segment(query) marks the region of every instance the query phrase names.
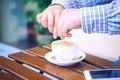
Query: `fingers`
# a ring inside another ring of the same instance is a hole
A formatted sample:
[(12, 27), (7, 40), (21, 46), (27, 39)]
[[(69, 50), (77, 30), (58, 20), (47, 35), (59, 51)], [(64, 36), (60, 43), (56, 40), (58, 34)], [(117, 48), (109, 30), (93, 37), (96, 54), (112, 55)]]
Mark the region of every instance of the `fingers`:
[(69, 34), (70, 30), (64, 30), (63, 33), (64, 36), (67, 37), (72, 37), (71, 33), (70, 32)]
[(49, 28), (48, 29), (51, 34), (52, 32), (55, 38), (58, 36), (58, 28), (57, 24), (58, 26), (58, 21), (61, 13), (64, 9), (63, 6), (57, 5), (53, 5), (55, 6), (51, 6), (45, 9), (42, 13), (37, 15), (37, 21), (42, 24), (45, 28)]
[(72, 37), (71, 33), (68, 33), (71, 31), (70, 26), (69, 26), (63, 23), (65, 22), (62, 20), (63, 21), (59, 21), (58, 32), (58, 36), (62, 39), (64, 39), (66, 37)]
[(41, 23), (46, 29), (48, 26), (48, 16), (49, 15), (46, 14), (42, 15), (41, 19)]
[(55, 16), (53, 14), (49, 14), (48, 17), (48, 29), (50, 33), (53, 33), (54, 28)]
[(36, 18), (38, 23), (41, 23), (46, 29), (48, 26), (48, 15), (46, 14), (41, 14), (43, 13), (39, 14), (36, 16)]
[(60, 18), (58, 25), (58, 36), (62, 39), (66, 38), (65, 37), (63, 33), (64, 33), (64, 21)]
[(42, 24), (45, 28), (48, 28), (49, 32), (52, 33), (53, 33), (54, 28), (55, 16), (51, 14), (38, 14), (37, 17), (37, 21)]
[[(48, 28), (49, 32), (52, 33), (53, 33), (53, 37), (56, 38), (57, 38), (58, 35), (61, 39), (64, 39), (66, 37), (71, 37), (72, 36), (69, 32), (70, 30), (68, 25), (64, 24), (65, 21), (61, 19), (60, 20), (60, 15), (58, 15), (58, 14), (54, 16), (55, 15), (51, 15), (43, 14), (45, 15), (41, 14), (38, 14), (37, 17), (37, 21), (42, 24), (45, 28)], [(59, 22), (59, 23), (58, 24), (58, 22)]]
[(38, 14), (36, 17), (38, 23), (41, 23), (42, 14)]
[(58, 35), (58, 29), (56, 25), (54, 27), (53, 34), (53, 38), (55, 38), (56, 39)]
[(71, 37), (72, 35), (68, 32), (73, 29), (72, 28), (73, 23), (71, 26), (71, 20), (72, 19), (68, 20), (69, 18), (68, 14), (64, 12), (63, 11), (61, 15), (61, 12), (57, 12), (53, 13), (51, 12), (47, 13), (49, 12), (44, 13), (46, 12), (39, 14), (37, 16), (37, 21), (42, 24), (45, 28), (48, 28), (49, 32), (52, 33), (53, 33), (54, 38), (57, 38), (57, 36), (61, 37), (63, 39), (66, 37)]
[(57, 38), (58, 34), (58, 23), (60, 16), (60, 14), (56, 14), (55, 18), (55, 22), (54, 26), (53, 35), (54, 38)]

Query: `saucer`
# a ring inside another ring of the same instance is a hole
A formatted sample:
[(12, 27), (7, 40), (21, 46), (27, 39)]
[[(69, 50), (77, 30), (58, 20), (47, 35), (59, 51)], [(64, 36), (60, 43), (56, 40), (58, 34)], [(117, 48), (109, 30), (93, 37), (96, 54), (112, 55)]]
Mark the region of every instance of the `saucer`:
[(77, 59), (70, 61), (57, 61), (56, 58), (52, 52), (48, 52), (45, 56), (45, 59), (51, 63), (61, 66), (71, 66), (83, 60), (86, 56), (86, 54), (84, 52), (80, 51), (77, 52), (81, 55), (78, 59)]

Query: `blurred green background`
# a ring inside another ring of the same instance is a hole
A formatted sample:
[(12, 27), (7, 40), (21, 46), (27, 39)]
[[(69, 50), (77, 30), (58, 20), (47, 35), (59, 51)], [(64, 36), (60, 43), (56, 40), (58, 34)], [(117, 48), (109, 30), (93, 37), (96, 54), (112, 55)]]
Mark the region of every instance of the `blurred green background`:
[(43, 27), (42, 25), (37, 23), (36, 20), (36, 16), (39, 12), (40, 13), (46, 8), (50, 5), (51, 1), (52, 0), (22, 0), (22, 5), (24, 9), (26, 22), (34, 22), (34, 25), (37, 31), (42, 34), (49, 33), (45, 30), (48, 30), (44, 28)]
[(24, 49), (33, 47), (37, 46), (41, 46), (47, 44), (48, 44), (55, 40), (54, 38), (53, 40), (52, 34), (49, 33), (48, 29), (45, 29), (41, 24), (37, 23), (36, 19), (36, 15), (39, 13), (40, 13), (51, 4), (51, 0), (1, 0), (0, 5), (0, 42), (1, 42), (12, 45), (13, 46)]

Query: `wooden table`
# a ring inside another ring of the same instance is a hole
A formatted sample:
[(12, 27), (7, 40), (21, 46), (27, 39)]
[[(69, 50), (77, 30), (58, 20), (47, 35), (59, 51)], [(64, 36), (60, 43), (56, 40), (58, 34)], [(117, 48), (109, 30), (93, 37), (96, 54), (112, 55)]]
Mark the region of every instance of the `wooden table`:
[[(58, 66), (49, 62), (46, 59), (45, 61), (44, 55), (50, 51), (51, 50), (51, 46), (49, 45), (45, 45), (47, 46), (40, 47), (36, 47), (28, 49), (27, 49), (25, 53), (23, 52), (19, 52), (8, 55), (10, 59), (6, 58), (7, 57), (0, 56), (0, 80), (51, 80), (50, 78), (42, 74), (46, 73), (57, 78), (61, 80), (85, 80), (83, 73), (84, 70), (102, 69), (119, 68), (120, 68), (120, 65), (108, 60), (103, 59), (86, 53), (87, 56), (86, 57), (83, 61), (75, 65), (66, 67)], [(40, 72), (33, 71), (32, 69), (24, 66), (25, 64), (30, 66), (39, 70)]]

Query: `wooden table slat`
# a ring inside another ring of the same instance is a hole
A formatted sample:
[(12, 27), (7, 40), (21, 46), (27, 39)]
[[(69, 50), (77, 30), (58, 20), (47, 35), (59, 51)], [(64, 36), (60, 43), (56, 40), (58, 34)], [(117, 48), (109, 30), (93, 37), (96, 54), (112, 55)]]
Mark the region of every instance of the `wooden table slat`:
[(51, 44), (45, 44), (47, 45), (43, 45), (42, 47), (47, 49), (50, 50), (51, 50)]
[(38, 56), (42, 58), (44, 58), (44, 57), (46, 53), (50, 52), (50, 50), (45, 48), (39, 47), (33, 47), (35, 48), (26, 49), (27, 52), (34, 55)]
[(87, 53), (87, 57), (85, 59), (86, 62), (94, 65), (105, 69), (116, 68), (120, 68), (120, 64), (118, 64), (112, 61), (108, 60), (98, 57), (88, 54)]
[(10, 73), (2, 70), (0, 70), (0, 80), (23, 80), (23, 79)]
[(69, 68), (58, 66), (55, 65), (50, 63), (43, 58), (40, 58), (33, 56), (20, 52), (20, 53), (13, 54), (9, 55), (9, 57), (21, 62), (25, 64), (29, 65), (38, 69), (42, 71), (51, 75), (60, 79), (69, 80), (84, 80), (84, 78), (83, 74), (77, 73), (74, 71), (69, 69)]
[(45, 76), (43, 76), (43, 75), (36, 72), (23, 66), (18, 63), (8, 59), (2, 56), (0, 56), (0, 67), (4, 69), (9, 72), (13, 73), (13, 74), (22, 78), (22, 79), (29, 80), (41, 80), (39, 79), (44, 80), (51, 80)]

